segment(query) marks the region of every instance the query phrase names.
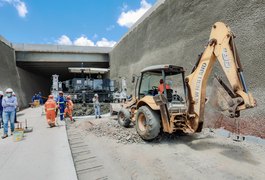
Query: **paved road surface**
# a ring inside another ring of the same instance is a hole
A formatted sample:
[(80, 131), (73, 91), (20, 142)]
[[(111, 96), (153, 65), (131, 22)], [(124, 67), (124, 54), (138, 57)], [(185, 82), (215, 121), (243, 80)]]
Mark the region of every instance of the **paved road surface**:
[(160, 141), (146, 143), (146, 142), (127, 143), (126, 140), (133, 136), (134, 128), (128, 129), (116, 127), (117, 121), (106, 118), (100, 119), (90, 119), (79, 121), (73, 124), (68, 124), (68, 132), (71, 146), (74, 150), (73, 155), (77, 170), (79, 180), (93, 179), (138, 180), (164, 180), (189, 179), (193, 180), (218, 179), (230, 180), (239, 179), (246, 180), (250, 179), (261, 180), (265, 180), (265, 146), (261, 144), (256, 144), (248, 142), (236, 142), (229, 138), (224, 138), (210, 132), (205, 132), (188, 136), (181, 136), (173, 138), (164, 138)]
[[(41, 116), (42, 112), (42, 107), (24, 110), (18, 113), (18, 120), (23, 122), (27, 119), (30, 126), (34, 128), (33, 132), (26, 134), (26, 137), (21, 142), (13, 142), (13, 137), (11, 136), (3, 140), (0, 138), (0, 179), (11, 180), (50, 180), (76, 180), (77, 178), (68, 142), (64, 123), (62, 123), (60, 127), (52, 128), (48, 128), (47, 124), (45, 120), (45, 116)], [(3, 133), (1, 128), (0, 136)]]

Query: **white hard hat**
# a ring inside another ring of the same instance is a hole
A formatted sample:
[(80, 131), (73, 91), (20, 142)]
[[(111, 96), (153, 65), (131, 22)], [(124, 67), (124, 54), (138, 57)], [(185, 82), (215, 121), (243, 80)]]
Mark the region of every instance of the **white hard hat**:
[(4, 92), (0, 91), (0, 95), (3, 95), (3, 93)]
[(94, 97), (98, 97), (98, 94), (95, 94)]
[(13, 93), (13, 90), (10, 88), (8, 88), (8, 90), (7, 88), (5, 92), (8, 93)]

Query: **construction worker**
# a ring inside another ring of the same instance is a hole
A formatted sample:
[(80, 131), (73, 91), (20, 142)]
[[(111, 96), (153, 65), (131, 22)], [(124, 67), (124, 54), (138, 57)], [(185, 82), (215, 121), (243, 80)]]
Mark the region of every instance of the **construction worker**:
[(57, 107), (60, 111), (60, 119), (61, 121), (64, 120), (64, 113), (66, 100), (65, 99), (63, 96), (63, 92), (61, 91), (59, 91), (59, 95), (56, 100), (58, 106)]
[(41, 105), (43, 105), (43, 100), (41, 91), (40, 93), (39, 91), (38, 95), (37, 95)]
[(93, 103), (95, 114), (96, 120), (98, 115), (99, 118), (101, 118), (100, 113), (100, 106), (98, 94), (95, 94), (92, 100), (93, 102)]
[(13, 90), (11, 88), (9, 88), (5, 90), (6, 95), (7, 96), (2, 99), (3, 113), (4, 131), (2, 138), (3, 139), (7, 137), (8, 137), (8, 120), (10, 120), (11, 134), (12, 136), (13, 134), (14, 128), (15, 112), (17, 105), (17, 97), (16, 99), (13, 95), (12, 97)]
[(35, 94), (32, 98), (32, 102), (33, 104), (36, 99), (37, 101), (37, 94)]
[(2, 91), (0, 91), (0, 130), (2, 128), (3, 124), (3, 120), (2, 116), (3, 110), (2, 102), (3, 96), (4, 95)]
[(35, 94), (32, 98), (32, 102), (31, 107), (35, 107), (39, 106), (40, 102), (40, 101), (39, 97), (37, 93), (35, 93)]
[[(158, 87), (158, 90), (160, 94), (163, 94), (164, 90), (164, 83), (163, 79), (160, 79), (160, 83)], [(167, 83), (166, 85), (166, 89), (170, 89), (170, 87)]]
[(56, 110), (56, 108), (57, 106), (55, 100), (54, 102), (54, 98), (53, 95), (49, 95), (48, 99), (45, 104), (44, 107), (45, 105), (46, 118), (47, 122), (50, 127), (55, 127)]
[(72, 119), (72, 114), (74, 105), (72, 101), (71, 102), (71, 98), (68, 94), (67, 98), (66, 107), (64, 113), (64, 118), (68, 117), (67, 116), (71, 119), (70, 120), (74, 122), (73, 117)]

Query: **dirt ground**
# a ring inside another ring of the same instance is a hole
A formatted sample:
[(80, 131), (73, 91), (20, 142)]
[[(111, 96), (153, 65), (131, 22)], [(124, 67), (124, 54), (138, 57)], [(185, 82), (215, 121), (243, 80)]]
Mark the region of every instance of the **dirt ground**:
[[(77, 169), (77, 173), (80, 180), (85, 179), (141, 179), (145, 180), (152, 179), (242, 179), (264, 179), (265, 175), (265, 146), (248, 142), (236, 142), (229, 138), (222, 137), (206, 129), (202, 133), (191, 135), (177, 135), (171, 136), (165, 135), (161, 135), (152, 142), (144, 142), (138, 135), (133, 127), (127, 129), (120, 127), (116, 120), (112, 118), (92, 119), (79, 121), (73, 124), (68, 123), (68, 133), (73, 136), (69, 136), (70, 146), (76, 146), (77, 143), (83, 143), (78, 146), (83, 148), (81, 152), (87, 152), (87, 157), (83, 154), (73, 154)], [(95, 160), (86, 161), (91, 157)]]
[[(92, 103), (88, 103), (84, 104), (80, 103), (75, 103), (77, 104), (74, 104), (73, 116), (87, 116), (92, 115), (94, 114), (94, 110), (93, 105)], [(110, 110), (110, 105), (107, 103), (102, 103), (101, 105), (100, 103), (101, 110), (101, 114), (105, 114), (109, 112)]]

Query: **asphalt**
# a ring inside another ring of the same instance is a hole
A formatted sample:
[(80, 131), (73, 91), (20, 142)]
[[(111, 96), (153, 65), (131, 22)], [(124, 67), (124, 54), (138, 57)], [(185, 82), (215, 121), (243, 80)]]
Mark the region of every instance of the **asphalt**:
[[(24, 110), (18, 113), (18, 121), (23, 122), (27, 119), (29, 127), (33, 127), (33, 132), (25, 134), (25, 136), (22, 141), (14, 142), (12, 135), (5, 139), (0, 139), (0, 179), (16, 180), (18, 179), (37, 180), (77, 180), (77, 177), (69, 145), (64, 121), (60, 122), (60, 126), (53, 128), (49, 128), (46, 122), (45, 117), (42, 113), (42, 106), (37, 108)], [(1, 128), (0, 135), (4, 132)]]

